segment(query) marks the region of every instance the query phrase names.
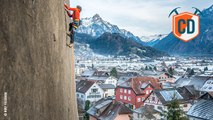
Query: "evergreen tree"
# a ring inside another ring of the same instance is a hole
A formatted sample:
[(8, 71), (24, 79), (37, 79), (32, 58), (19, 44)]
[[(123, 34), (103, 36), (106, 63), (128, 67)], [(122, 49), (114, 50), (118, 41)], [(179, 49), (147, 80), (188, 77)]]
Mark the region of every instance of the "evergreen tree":
[(168, 73), (172, 75), (174, 75), (174, 70), (171, 66), (168, 70)]
[(188, 119), (185, 115), (184, 117), (184, 112), (181, 108), (179, 104), (179, 101), (177, 99), (173, 99), (168, 105), (167, 108), (168, 106), (168, 111), (166, 112), (166, 116), (167, 120), (188, 120)]
[(195, 73), (193, 69), (191, 69), (189, 73), (189, 76), (195, 75)]
[(157, 71), (157, 67), (156, 66), (153, 68), (156, 72)]
[(204, 71), (207, 71), (208, 69), (208, 67), (206, 67), (205, 66)]
[[(88, 111), (90, 107), (90, 101), (88, 99), (85, 103), (85, 111)], [(84, 115), (84, 120), (89, 120), (89, 115), (90, 114), (86, 113)]]
[(110, 71), (110, 75), (116, 77), (117, 78), (118, 77), (116, 68), (115, 67), (111, 69), (113, 70)]
[(148, 70), (148, 66), (147, 67), (146, 65), (145, 70)]
[(188, 69), (185, 71), (189, 73), (191, 69), (190, 68), (186, 68)]
[(149, 70), (152, 70), (152, 67), (150, 65)]

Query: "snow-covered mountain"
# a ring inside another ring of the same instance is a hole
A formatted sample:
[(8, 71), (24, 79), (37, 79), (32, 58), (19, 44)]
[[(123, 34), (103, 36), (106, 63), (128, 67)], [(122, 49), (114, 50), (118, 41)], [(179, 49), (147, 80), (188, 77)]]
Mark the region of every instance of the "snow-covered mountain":
[(144, 45), (150, 46), (154, 46), (156, 44), (161, 40), (167, 36), (167, 34), (158, 34), (154, 35), (146, 36), (141, 36), (140, 39), (144, 42), (146, 43)]
[(77, 32), (80, 33), (87, 34), (94, 37), (98, 38), (99, 37), (103, 34), (107, 32), (108, 33), (119, 33), (122, 37), (126, 38), (131, 39), (141, 44), (143, 44), (143, 43), (140, 39), (139, 37), (135, 36), (130, 32), (123, 29), (119, 29), (118, 26), (108, 23), (110, 22), (105, 21), (97, 14), (96, 13), (93, 17), (89, 18), (84, 18), (80, 19), (82, 20), (82, 25), (78, 28)]

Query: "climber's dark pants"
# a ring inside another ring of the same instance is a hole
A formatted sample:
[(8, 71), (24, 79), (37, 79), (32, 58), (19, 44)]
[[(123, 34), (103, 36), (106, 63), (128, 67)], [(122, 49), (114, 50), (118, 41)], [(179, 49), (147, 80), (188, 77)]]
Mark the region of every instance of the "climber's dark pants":
[(78, 27), (79, 25), (79, 21), (75, 21), (69, 24), (70, 38), (70, 42), (71, 44), (74, 43), (74, 35), (75, 31)]

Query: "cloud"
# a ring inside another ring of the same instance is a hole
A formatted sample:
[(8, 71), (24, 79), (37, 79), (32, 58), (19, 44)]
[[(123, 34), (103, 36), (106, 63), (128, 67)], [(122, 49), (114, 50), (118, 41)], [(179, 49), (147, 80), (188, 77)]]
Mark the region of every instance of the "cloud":
[(70, 0), (71, 6), (80, 5), (84, 8), (83, 9), (81, 16), (83, 18), (87, 17), (91, 17), (95, 14), (97, 13), (105, 20), (120, 27), (120, 28), (125, 29), (139, 36), (144, 35), (158, 34), (163, 33), (163, 34), (171, 32), (171, 18), (168, 18), (168, 13), (169, 15), (170, 11), (176, 7), (181, 7), (180, 12), (187, 11), (191, 11), (191, 12), (195, 11), (190, 7), (196, 7), (202, 10), (205, 8), (207, 8), (212, 5), (213, 1), (213, 0), (158, 0), (106, 0)]

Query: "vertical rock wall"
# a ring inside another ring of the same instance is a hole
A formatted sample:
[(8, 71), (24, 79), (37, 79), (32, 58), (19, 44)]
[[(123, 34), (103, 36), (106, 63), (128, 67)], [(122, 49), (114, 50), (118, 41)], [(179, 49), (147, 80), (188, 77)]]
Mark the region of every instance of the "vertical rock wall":
[[(11, 120), (77, 120), (77, 108), (75, 94), (74, 69), (74, 57), (73, 50), (66, 46), (66, 35), (66, 31), (69, 21), (65, 14), (63, 5), (64, 1), (62, 0), (1, 0), (0, 3), (0, 106), (0, 120), (8, 119)], [(7, 108), (7, 116), (3, 116), (5, 105)], [(5, 104), (5, 92), (7, 99)]]

